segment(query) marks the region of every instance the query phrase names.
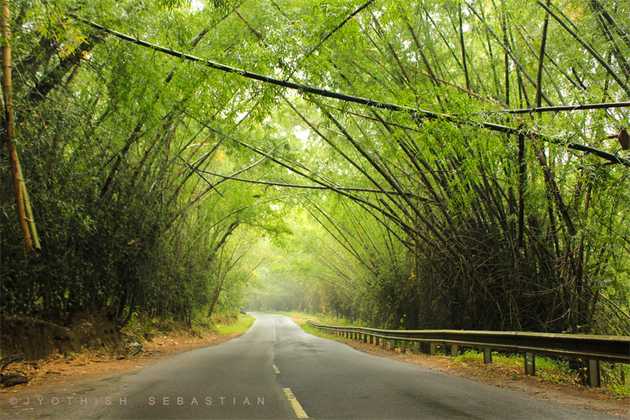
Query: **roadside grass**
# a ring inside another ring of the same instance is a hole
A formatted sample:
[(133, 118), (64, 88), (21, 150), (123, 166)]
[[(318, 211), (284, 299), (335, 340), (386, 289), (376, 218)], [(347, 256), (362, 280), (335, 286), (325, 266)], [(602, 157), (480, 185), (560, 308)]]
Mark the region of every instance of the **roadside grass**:
[(151, 341), (154, 337), (164, 335), (183, 336), (187, 335), (200, 338), (212, 335), (223, 336), (243, 333), (248, 330), (255, 320), (252, 316), (244, 314), (220, 315), (212, 318), (202, 317), (194, 318), (191, 327), (180, 321), (153, 319), (145, 317), (141, 318), (134, 317), (128, 325), (122, 330), (123, 334), (133, 337), (140, 342), (147, 340)]
[[(586, 372), (581, 372), (571, 369), (567, 360), (552, 358), (536, 355), (536, 377), (541, 381), (546, 383), (582, 386), (583, 381), (582, 376)], [(603, 388), (610, 392), (613, 396), (621, 398), (630, 397), (630, 384), (624, 380), (630, 376), (630, 365), (617, 365), (601, 362), (601, 371)], [(493, 353), (493, 359), (491, 369), (500, 369), (511, 373), (512, 379), (516, 379), (523, 374), (523, 356), (519, 354), (513, 354)], [(483, 353), (471, 349), (459, 355), (454, 357), (453, 360), (466, 366), (480, 368), (484, 368)]]
[[(523, 355), (493, 352), (492, 364), (487, 365), (483, 363), (483, 353), (475, 350), (468, 350), (455, 357), (442, 355), (437, 357), (447, 358), (455, 367), (474, 371), (481, 376), (500, 376), (515, 380), (525, 377), (523, 370)], [(570, 368), (568, 360), (557, 359), (536, 355), (536, 377), (537, 381), (550, 384), (567, 385), (583, 387), (580, 372)], [(322, 331), (310, 325), (306, 321), (312, 321), (330, 325), (361, 326), (361, 323), (353, 323), (347, 319), (339, 318), (323, 314), (309, 314), (298, 312), (282, 312), (282, 314), (291, 317), (306, 333), (320, 337), (347, 343), (365, 350), (363, 345), (358, 345), (355, 341)], [(602, 388), (615, 398), (630, 398), (630, 385), (626, 378), (630, 378), (630, 365), (602, 363)]]
[(619, 364), (615, 365), (608, 363), (603, 366), (602, 377), (603, 382), (605, 383), (607, 387), (614, 395), (626, 398), (630, 398), (630, 365)]
[(301, 312), (293, 311), (281, 311), (276, 313), (280, 314), (285, 315), (291, 318), (300, 325), (305, 324), (309, 321), (317, 322), (325, 324), (335, 325), (342, 326), (362, 326), (362, 322), (354, 322), (349, 320), (345, 318), (341, 318), (326, 314), (310, 314)]
[(340, 341), (345, 341), (342, 337), (331, 334), (318, 329), (311, 325), (307, 323), (303, 323), (298, 325), (303, 329), (303, 331), (309, 334), (323, 338), (335, 340)]
[(309, 334), (323, 338), (344, 342), (346, 340), (339, 336), (327, 333), (314, 327), (307, 322), (311, 321), (325, 324), (341, 326), (360, 325), (359, 323), (352, 323), (351, 321), (344, 318), (340, 318), (324, 314), (310, 314), (294, 311), (281, 311), (276, 313), (284, 315), (289, 317), (301, 327), (303, 331)]
[(237, 319), (231, 321), (223, 321), (215, 324), (216, 331), (218, 335), (229, 335), (245, 333), (251, 326), (255, 320), (255, 318), (249, 315), (245, 314), (240, 314)]
[[(571, 370), (567, 361), (553, 359), (542, 356), (536, 356), (536, 375), (545, 382), (561, 384), (579, 384), (579, 376), (576, 371)], [(523, 374), (519, 371), (523, 370), (523, 356), (518, 354), (513, 354), (493, 353), (492, 362), (493, 368), (503, 368), (512, 371), (518, 372), (518, 375)], [(472, 350), (467, 351), (453, 358), (456, 362), (478, 366), (483, 365), (483, 353)]]

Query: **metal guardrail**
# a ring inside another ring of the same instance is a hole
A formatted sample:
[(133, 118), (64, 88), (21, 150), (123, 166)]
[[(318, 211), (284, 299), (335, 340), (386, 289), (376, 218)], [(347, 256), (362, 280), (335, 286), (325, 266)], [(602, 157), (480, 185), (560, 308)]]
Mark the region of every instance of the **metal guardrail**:
[(455, 355), (463, 348), (473, 348), (483, 351), (485, 363), (492, 363), (492, 351), (500, 351), (524, 354), (525, 374), (535, 375), (535, 354), (543, 354), (585, 361), (588, 368), (587, 384), (591, 386), (600, 386), (600, 361), (630, 364), (630, 337), (622, 336), (602, 336), (596, 335), (493, 331), (447, 330), (390, 330), (360, 327), (338, 326), (309, 322), (313, 327), (338, 335), (389, 348), (397, 348), (431, 354), (435, 353), (437, 346), (445, 349), (448, 354)]

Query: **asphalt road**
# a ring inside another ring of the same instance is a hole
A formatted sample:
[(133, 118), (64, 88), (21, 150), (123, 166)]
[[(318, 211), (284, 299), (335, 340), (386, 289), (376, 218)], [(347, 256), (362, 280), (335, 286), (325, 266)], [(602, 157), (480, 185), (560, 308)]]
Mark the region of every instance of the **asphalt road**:
[(555, 405), (551, 402), (536, 400), (524, 394), (483, 384), (416, 366), (359, 352), (344, 344), (306, 334), (286, 316), (255, 314), (257, 321), (246, 334), (223, 344), (191, 351), (165, 359), (136, 373), (114, 376), (103, 380), (88, 382), (52, 392), (28, 401), (18, 400), (13, 407), (2, 413), (8, 418), (118, 419), (191, 418), (294, 418), (300, 416), (323, 419), (369, 418), (388, 419), (553, 419), (608, 418), (600, 413)]

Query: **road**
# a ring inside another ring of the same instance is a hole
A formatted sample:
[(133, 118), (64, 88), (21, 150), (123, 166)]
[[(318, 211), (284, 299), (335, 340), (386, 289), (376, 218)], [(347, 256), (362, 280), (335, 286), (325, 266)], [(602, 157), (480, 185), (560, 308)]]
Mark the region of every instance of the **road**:
[(165, 359), (138, 372), (80, 384), (45, 395), (38, 400), (22, 401), (4, 414), (7, 418), (119, 419), (188, 418), (294, 418), (301, 416), (323, 419), (370, 418), (389, 419), (551, 419), (609, 418), (601, 413), (557, 406), (551, 403), (534, 399), (524, 394), (491, 386), (417, 366), (359, 352), (344, 344), (306, 334), (290, 319), (281, 315), (255, 314), (257, 320), (247, 333), (224, 344), (190, 351)]

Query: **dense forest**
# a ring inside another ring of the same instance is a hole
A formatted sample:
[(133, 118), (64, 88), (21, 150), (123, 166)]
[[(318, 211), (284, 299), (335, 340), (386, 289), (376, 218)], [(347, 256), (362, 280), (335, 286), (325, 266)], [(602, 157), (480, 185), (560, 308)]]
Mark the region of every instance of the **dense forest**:
[(618, 0), (357, 0), (99, 0), (3, 0), (3, 152), (0, 157), (0, 311), (3, 317), (28, 317), (66, 325), (88, 313), (105, 316), (121, 328), (139, 315), (188, 323), (241, 308), (326, 312), (378, 326), (417, 328), (453, 328), (630, 334), (630, 113), (630, 2)]

